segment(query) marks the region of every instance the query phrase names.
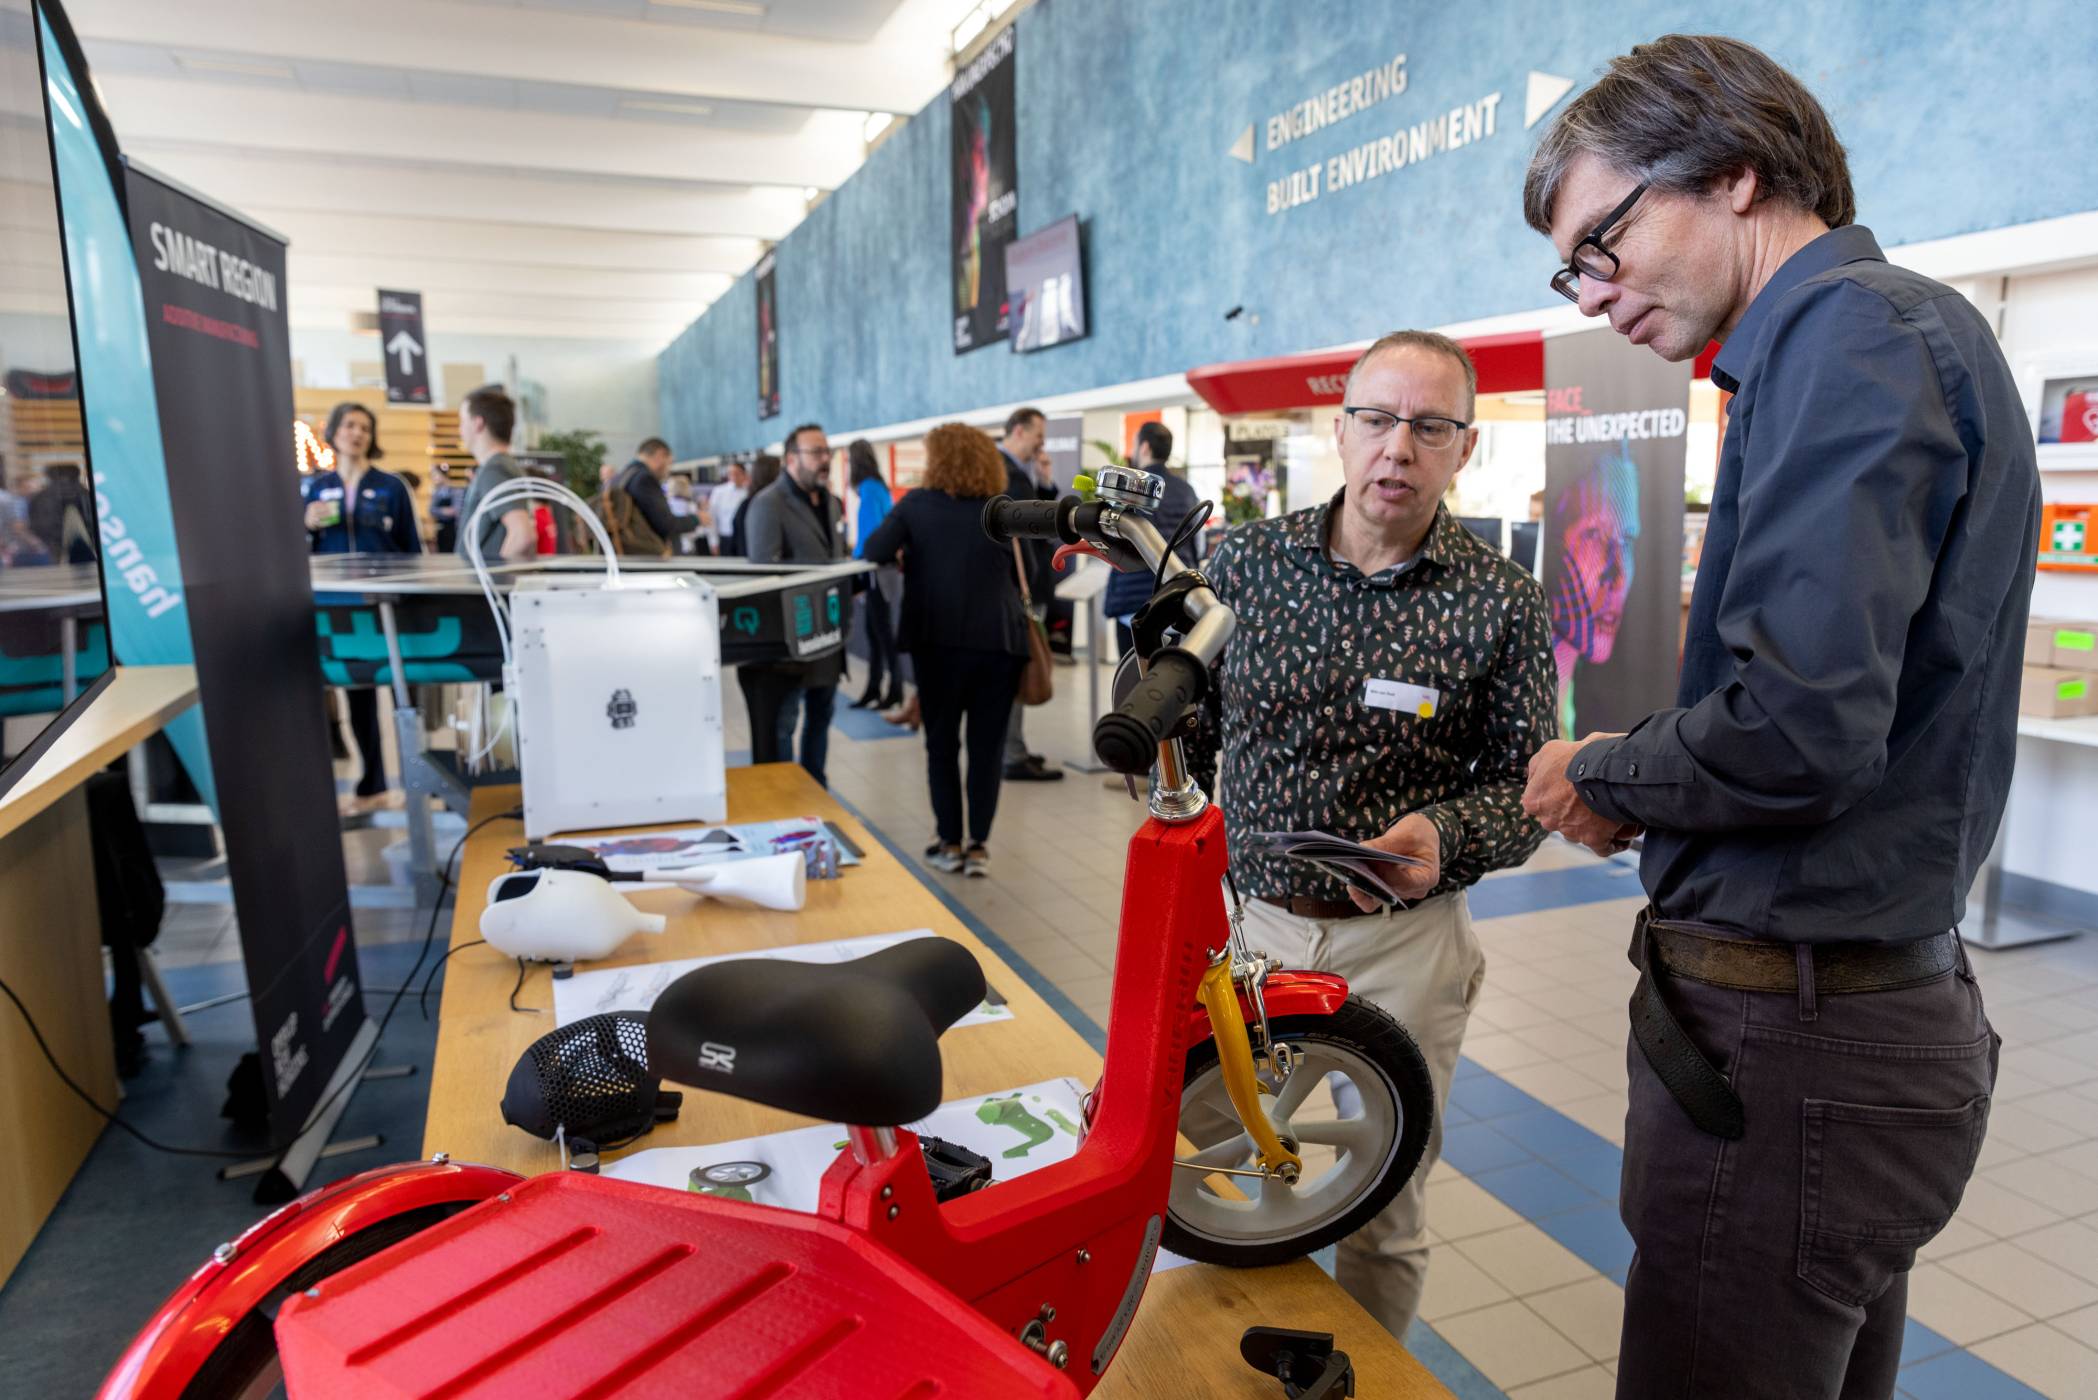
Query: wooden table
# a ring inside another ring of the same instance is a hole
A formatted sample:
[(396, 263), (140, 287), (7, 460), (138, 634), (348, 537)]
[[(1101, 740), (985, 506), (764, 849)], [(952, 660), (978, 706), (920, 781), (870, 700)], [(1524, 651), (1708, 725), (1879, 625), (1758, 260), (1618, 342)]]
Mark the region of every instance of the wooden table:
[[(596, 967), (619, 966), (926, 927), (969, 948), (1016, 1015), (1012, 1021), (950, 1030), (942, 1039), (946, 1099), (991, 1093), (1062, 1074), (1090, 1085), (1100, 1073), (1101, 1059), (1013, 970), (977, 939), (858, 822), (794, 765), (774, 764), (729, 771), (729, 818), (736, 823), (812, 817), (834, 821), (866, 854), (837, 881), (810, 881), (806, 907), (797, 914), (733, 907), (670, 890), (634, 894), (636, 905), (669, 917), (664, 935), (637, 937)], [(1255, 1324), (1331, 1331), (1356, 1364), (1360, 1396), (1442, 1397), (1449, 1393), (1312, 1262), (1299, 1263), (1248, 1272), (1194, 1264), (1162, 1273), (1152, 1280), (1129, 1338), (1096, 1396), (1192, 1395), (1274, 1400), (1281, 1386), (1252, 1372), (1238, 1357), (1238, 1337)], [(556, 1148), (502, 1123), (497, 1106), (510, 1070), (533, 1040), (553, 1028), (549, 974), (529, 971), (517, 1003), (543, 1014), (515, 1014), (508, 1005), (517, 964), (486, 947), (471, 947), (448, 962), (423, 1149), (532, 1174), (559, 1168)], [(634, 1148), (705, 1144), (807, 1126), (809, 1119), (681, 1085), (686, 1098), (678, 1120), (659, 1127)], [(521, 820), (493, 820), (469, 838), (460, 859), (452, 947), (475, 941), (488, 883), (505, 869), (504, 851), (524, 840)], [(470, 815), (474, 824), (518, 806), (516, 787), (477, 790)]]
[[(193, 666), (120, 666), (103, 689), (0, 800), (0, 975), (27, 1004), (56, 1058), (102, 1106), (114, 1111), (120, 1100), (103, 974), (101, 930), (83, 782), (195, 702), (198, 687)], [(105, 1122), (70, 1093), (51, 1070), (13, 1006), (0, 1005), (0, 1139), (8, 1144), (0, 1171), (0, 1284), (4, 1284), (100, 1134)]]

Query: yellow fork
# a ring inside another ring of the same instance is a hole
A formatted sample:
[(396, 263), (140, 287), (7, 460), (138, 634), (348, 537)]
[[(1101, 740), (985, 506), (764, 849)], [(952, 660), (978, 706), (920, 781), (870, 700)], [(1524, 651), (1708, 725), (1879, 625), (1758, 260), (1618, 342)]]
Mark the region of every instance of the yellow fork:
[(1260, 1169), (1294, 1182), (1301, 1170), (1301, 1157), (1282, 1143), (1260, 1102), (1260, 1091), (1246, 1026), (1239, 1007), (1228, 954), (1214, 960), (1202, 978), (1198, 994), (1207, 1012), (1218, 1049), (1220, 1069), (1228, 1095), (1241, 1122), (1259, 1152)]

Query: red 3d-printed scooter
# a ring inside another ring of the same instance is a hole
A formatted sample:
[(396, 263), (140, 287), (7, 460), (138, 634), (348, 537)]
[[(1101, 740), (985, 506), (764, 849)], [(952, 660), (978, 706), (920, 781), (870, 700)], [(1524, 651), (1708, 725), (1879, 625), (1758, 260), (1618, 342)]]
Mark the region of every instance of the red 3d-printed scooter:
[[(1090, 1393), (1125, 1338), (1161, 1246), (1211, 1263), (1265, 1265), (1312, 1252), (1357, 1228), (1385, 1205), (1415, 1169), (1427, 1139), (1433, 1100), (1425, 1064), (1405, 1031), (1331, 975), (1288, 971), (1245, 945), (1227, 880), (1224, 821), (1190, 777), (1180, 748), (1235, 619), (1144, 515), (1154, 498), (1137, 474), (1104, 476), (1097, 501), (990, 502), (984, 525), (996, 540), (1045, 539), (1153, 572), (1159, 585), (1136, 626), (1142, 677), (1093, 733), (1100, 759), (1122, 773), (1150, 772), (1149, 819), (1129, 843), (1105, 1063), (1075, 1156), (1018, 1178), (960, 1192), (937, 1188), (918, 1137), (904, 1128), (939, 1102), (938, 1035), (983, 997), (983, 974), (960, 944), (926, 939), (858, 963), (727, 962), (688, 974), (650, 1012), (649, 1068), (665, 1078), (857, 1126), (824, 1178), (815, 1215), (565, 1172), (531, 1178), (443, 1159), (378, 1169), (308, 1194), (219, 1249), (139, 1334), (101, 1391), (106, 1400), (213, 1400), (284, 1393), (295, 1400), (565, 1396), (1070, 1397)], [(1306, 1395), (1344, 1394), (1345, 1358), (1306, 1334), (1254, 1331), (1244, 1353)], [(1334, 1075), (1351, 1082), (1360, 1107), (1344, 1117), (1313, 1090)]]

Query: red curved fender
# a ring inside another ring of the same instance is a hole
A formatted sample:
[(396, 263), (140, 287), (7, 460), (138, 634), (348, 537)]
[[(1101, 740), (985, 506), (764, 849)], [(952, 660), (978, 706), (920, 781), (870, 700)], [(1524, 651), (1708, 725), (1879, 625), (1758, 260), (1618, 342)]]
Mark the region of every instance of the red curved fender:
[(385, 1219), (426, 1206), (484, 1200), (514, 1186), (524, 1178), (499, 1168), (434, 1160), (379, 1167), (312, 1191), (270, 1214), (206, 1261), (160, 1308), (133, 1340), (98, 1392), (98, 1400), (176, 1400), (230, 1330), (281, 1285), (292, 1272), (334, 1244)]
[[(1334, 974), (1304, 971), (1286, 970), (1271, 973), (1265, 981), (1264, 999), (1270, 1020), (1289, 1016), (1334, 1014), (1348, 997), (1348, 988), (1344, 978)], [(1206, 1010), (1198, 1004), (1189, 1010), (1186, 1023), (1185, 1044), (1190, 1047), (1210, 1037), (1211, 1030)], [(1254, 1020), (1255, 1012), (1244, 991), (1240, 990), (1238, 997), (1240, 1012), (1250, 1024)]]

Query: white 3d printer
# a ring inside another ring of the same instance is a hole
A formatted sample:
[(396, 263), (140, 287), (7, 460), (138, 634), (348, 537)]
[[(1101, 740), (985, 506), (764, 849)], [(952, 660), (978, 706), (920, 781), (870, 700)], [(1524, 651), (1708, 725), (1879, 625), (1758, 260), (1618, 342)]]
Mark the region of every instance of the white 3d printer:
[(520, 498), (553, 499), (574, 508), (598, 537), (608, 563), (604, 576), (531, 575), (517, 580), (509, 596), (507, 622), (481, 559), (470, 554), (490, 599), (507, 652), (504, 672), (523, 783), (526, 837), (535, 841), (558, 833), (685, 820), (722, 823), (727, 817), (718, 603), (714, 587), (693, 575), (622, 574), (601, 525), (580, 499), (553, 483), (523, 479), (491, 491), (466, 530), (477, 545), (481, 515), (510, 509)]

